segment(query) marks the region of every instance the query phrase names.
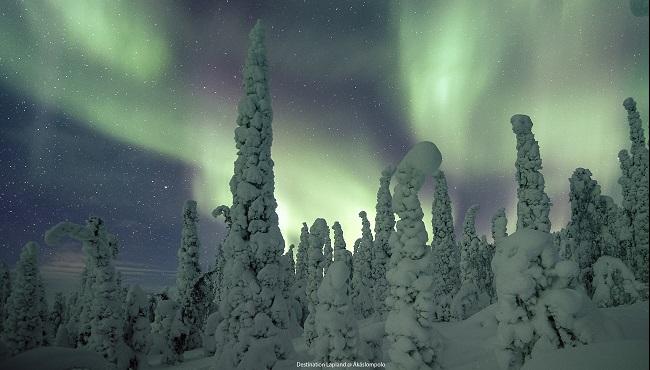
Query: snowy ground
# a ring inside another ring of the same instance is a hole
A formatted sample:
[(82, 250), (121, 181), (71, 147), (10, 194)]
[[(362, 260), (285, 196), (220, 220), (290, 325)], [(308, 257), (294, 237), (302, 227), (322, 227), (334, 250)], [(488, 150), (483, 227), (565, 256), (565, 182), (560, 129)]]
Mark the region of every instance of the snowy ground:
[[(534, 358), (525, 365), (524, 370), (544, 370), (548, 369), (561, 370), (644, 370), (649, 368), (648, 346), (649, 320), (648, 302), (641, 302), (633, 305), (602, 309), (601, 312), (614, 320), (622, 330), (623, 337), (617, 341), (596, 343), (591, 345), (551, 352)], [(472, 369), (491, 370), (500, 370), (492, 349), (495, 340), (496, 324), (493, 311), (495, 306), (490, 306), (464, 321), (453, 323), (437, 323), (436, 328), (443, 337), (445, 345), (441, 358), (445, 370), (468, 370)], [(34, 356), (24, 353), (18, 358), (13, 358), (11, 363), (0, 363), (0, 368), (25, 369), (34, 369), (35, 362), (48, 357), (52, 369), (56, 369), (59, 361), (51, 361), (55, 358), (79, 359), (76, 363), (82, 366), (90, 361), (97, 360), (92, 358), (94, 354), (83, 351), (50, 347), (32, 351)], [(149, 363), (152, 369), (186, 370), (204, 370), (213, 369), (214, 358), (204, 356), (202, 349), (185, 352), (185, 362), (174, 366), (161, 365), (158, 356), (149, 357)], [(293, 339), (299, 361), (308, 361), (310, 357), (305, 354), (304, 347), (300, 338)], [(287, 361), (284, 365), (288, 368), (295, 368), (295, 361)], [(79, 351), (80, 357), (72, 356), (66, 352)]]
[[(631, 370), (649, 369), (648, 348), (649, 318), (648, 301), (632, 305), (600, 310), (612, 319), (621, 327), (623, 334), (623, 341), (597, 343), (592, 345), (553, 352), (530, 361), (524, 369), (529, 370), (553, 369), (558, 370), (616, 370), (620, 369)], [(436, 328), (444, 338), (445, 348), (440, 358), (446, 370), (468, 370), (472, 369), (491, 370), (500, 370), (492, 349), (495, 338), (497, 324), (493, 314), (494, 306), (490, 306), (464, 321), (455, 323), (437, 323)], [(170, 370), (201, 369), (209, 369), (213, 362), (212, 358), (204, 358), (201, 349), (186, 353), (186, 362), (173, 367), (155, 366), (153, 368), (165, 368)], [(294, 345), (303, 362), (306, 358), (302, 341), (296, 338)], [(150, 361), (152, 365), (157, 362), (153, 357)]]

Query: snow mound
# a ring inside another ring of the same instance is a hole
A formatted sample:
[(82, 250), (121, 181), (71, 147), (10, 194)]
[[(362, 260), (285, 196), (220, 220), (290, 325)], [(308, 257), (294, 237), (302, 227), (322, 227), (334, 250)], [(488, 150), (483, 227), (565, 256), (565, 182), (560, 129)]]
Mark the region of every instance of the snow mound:
[(1, 363), (0, 364), (0, 369), (23, 370), (31, 370), (35, 369), (44, 370), (61, 370), (76, 369), (99, 370), (109, 370), (114, 368), (114, 365), (108, 362), (99, 354), (86, 350), (56, 347), (40, 347), (22, 353)]
[(644, 370), (649, 368), (648, 341), (614, 341), (612, 342), (605, 342), (547, 352), (534, 357), (523, 366), (522, 370), (545, 370), (549, 369), (560, 370), (612, 370), (616, 369), (637, 370)]
[(398, 171), (407, 167), (411, 167), (416, 169), (424, 175), (435, 175), (442, 161), (442, 157), (441, 153), (435, 144), (427, 141), (416, 143), (403, 158), (398, 167)]

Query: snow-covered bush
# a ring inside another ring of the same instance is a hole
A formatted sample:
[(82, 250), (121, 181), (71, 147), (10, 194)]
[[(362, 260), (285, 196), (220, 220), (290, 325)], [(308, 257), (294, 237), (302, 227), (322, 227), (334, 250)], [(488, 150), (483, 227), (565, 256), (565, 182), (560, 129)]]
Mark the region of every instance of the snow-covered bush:
[(610, 307), (634, 303), (639, 299), (639, 291), (640, 287), (633, 274), (630, 270), (620, 259), (608, 256), (601, 256), (593, 267), (594, 277), (594, 287), (593, 302), (600, 307)]
[(210, 356), (215, 354), (216, 348), (216, 342), (215, 337), (217, 328), (222, 319), (221, 314), (217, 311), (209, 315), (206, 321), (205, 326), (202, 333), (202, 338), (203, 350), (206, 356)]
[(540, 171), (542, 167), (542, 160), (540, 154), (539, 145), (532, 132), (533, 124), (529, 116), (517, 114), (511, 117), (512, 129), (516, 136), (517, 159), (515, 164), (516, 168), (517, 192), (518, 201), (517, 206), (517, 230), (528, 228), (549, 232), (551, 227), (549, 216), (551, 203), (544, 189), (545, 185), (544, 177)]
[(50, 338), (50, 343), (54, 342), (58, 332), (59, 327), (65, 325), (66, 307), (65, 299), (62, 293), (58, 292), (55, 297), (49, 317), (47, 321), (47, 327), (48, 335)]
[(389, 311), (386, 321), (386, 339), (388, 347), (389, 369), (431, 369), (439, 367), (438, 354), (440, 350), (441, 342), (433, 326), (432, 284), (430, 250), (426, 244), (428, 237), (423, 221), (423, 213), (417, 193), (421, 187), (426, 176), (435, 174), (441, 162), (441, 154), (433, 143), (423, 142), (415, 145), (407, 154), (399, 165), (395, 177), (397, 183), (394, 189), (393, 208), (400, 219), (396, 224), (396, 231), (391, 234), (389, 241), (392, 253), (387, 274), (390, 289), (386, 300)]
[(449, 321), (452, 316), (452, 301), (460, 286), (460, 253), (455, 240), (451, 201), (448, 192), (447, 182), (443, 171), (439, 171), (434, 177), (435, 183), (434, 197), (432, 207), (432, 222), (433, 238), (431, 246), (432, 250), (431, 254), (432, 264), (434, 313), (434, 321)]
[(7, 315), (4, 321), (3, 341), (12, 355), (41, 346), (43, 340), (44, 323), (41, 316), (39, 298), (40, 298), (39, 285), (40, 278), (37, 260), (38, 251), (36, 243), (30, 242), (23, 247), (14, 273), (11, 293), (8, 299), (6, 311)]
[(577, 265), (571, 260), (560, 261), (557, 248), (553, 243), (551, 234), (537, 230), (523, 229), (501, 240), (497, 245), (497, 249), (492, 264), (495, 276), (498, 299), (496, 313), (498, 323), (497, 336), (497, 357), (503, 369), (519, 369), (532, 355), (546, 350), (570, 347), (599, 340), (614, 333), (608, 331), (606, 319), (600, 316), (583, 290), (577, 283), (578, 273)]

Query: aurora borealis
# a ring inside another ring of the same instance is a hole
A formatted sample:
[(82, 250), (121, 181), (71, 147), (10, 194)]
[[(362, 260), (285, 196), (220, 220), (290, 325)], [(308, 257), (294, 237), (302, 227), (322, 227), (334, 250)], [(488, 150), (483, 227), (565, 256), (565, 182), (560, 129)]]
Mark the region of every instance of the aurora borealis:
[[(480, 203), (479, 229), (486, 233), (489, 220), (498, 207), (506, 207), (512, 225), (516, 201), (514, 183), (515, 140), (508, 120), (514, 113), (530, 114), (541, 149), (555, 230), (565, 224), (568, 216), (568, 179), (575, 167), (589, 167), (607, 194), (619, 200), (617, 152), (628, 145), (623, 98), (634, 95), (648, 130), (648, 17), (633, 16), (627, 1), (595, 2), (586, 0), (366, 2), (92, 1), (93, 6), (75, 0), (3, 2), (0, 18), (0, 113), (0, 163), (4, 180), (0, 192), (0, 258), (13, 265), (23, 244), (32, 239), (41, 242), (44, 230), (63, 219), (80, 222), (92, 213), (101, 216), (121, 240), (122, 271), (135, 281), (144, 273), (174, 271), (180, 236), (179, 216), (185, 198), (197, 199), (202, 216), (201, 233), (206, 267), (212, 260), (213, 248), (223, 236), (223, 224), (208, 216), (215, 206), (231, 203), (228, 185), (235, 156), (233, 133), (248, 31), (258, 17), (266, 23), (274, 117), (274, 156), (279, 220), (287, 245), (296, 242), (301, 223), (323, 217), (330, 223), (341, 221), (349, 246), (360, 233), (359, 210), (367, 210), (372, 221), (380, 169), (395, 162), (418, 140), (434, 141), (442, 152), (457, 221), (471, 204)], [(43, 262), (58, 272), (75, 272), (72, 242), (67, 250), (42, 246)], [(431, 184), (421, 193), (426, 215), (430, 209)]]

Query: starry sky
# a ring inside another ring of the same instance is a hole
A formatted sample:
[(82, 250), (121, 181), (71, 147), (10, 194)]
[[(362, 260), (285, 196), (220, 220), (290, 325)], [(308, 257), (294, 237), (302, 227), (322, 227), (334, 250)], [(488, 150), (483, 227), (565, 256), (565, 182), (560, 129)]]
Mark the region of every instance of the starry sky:
[[(126, 280), (153, 290), (174, 281), (183, 201), (196, 198), (201, 216), (202, 263), (206, 268), (212, 261), (216, 244), (224, 237), (224, 224), (209, 215), (215, 206), (232, 202), (228, 186), (235, 157), (233, 134), (248, 32), (258, 18), (265, 23), (273, 109), (275, 175), (280, 225), (287, 245), (297, 241), (302, 220), (311, 224), (317, 216), (342, 223), (349, 246), (360, 234), (359, 210), (367, 210), (372, 221), (380, 169), (398, 162), (412, 144), (422, 140), (434, 141), (441, 150), (458, 224), (468, 206), (479, 203), (478, 230), (488, 234), (490, 217), (502, 206), (513, 224), (516, 202), (514, 177), (515, 141), (508, 118), (515, 113), (530, 114), (541, 149), (554, 229), (562, 227), (568, 219), (568, 178), (576, 167), (589, 167), (605, 192), (619, 200), (617, 151), (628, 146), (623, 99), (634, 95), (648, 131), (648, 16), (640, 13), (645, 1), (592, 1), (588, 0), (410, 1), (92, 1), (93, 7), (77, 0), (5, 1), (0, 7), (0, 259), (13, 266), (21, 248), (29, 240), (40, 242), (42, 271), (51, 290), (66, 290), (75, 284), (84, 261), (78, 243), (71, 241), (56, 247), (43, 245), (43, 232), (62, 219), (82, 223), (90, 214), (105, 218), (109, 231), (118, 235), (122, 246), (116, 264)], [(430, 221), (431, 180), (421, 192), (423, 206)]]

